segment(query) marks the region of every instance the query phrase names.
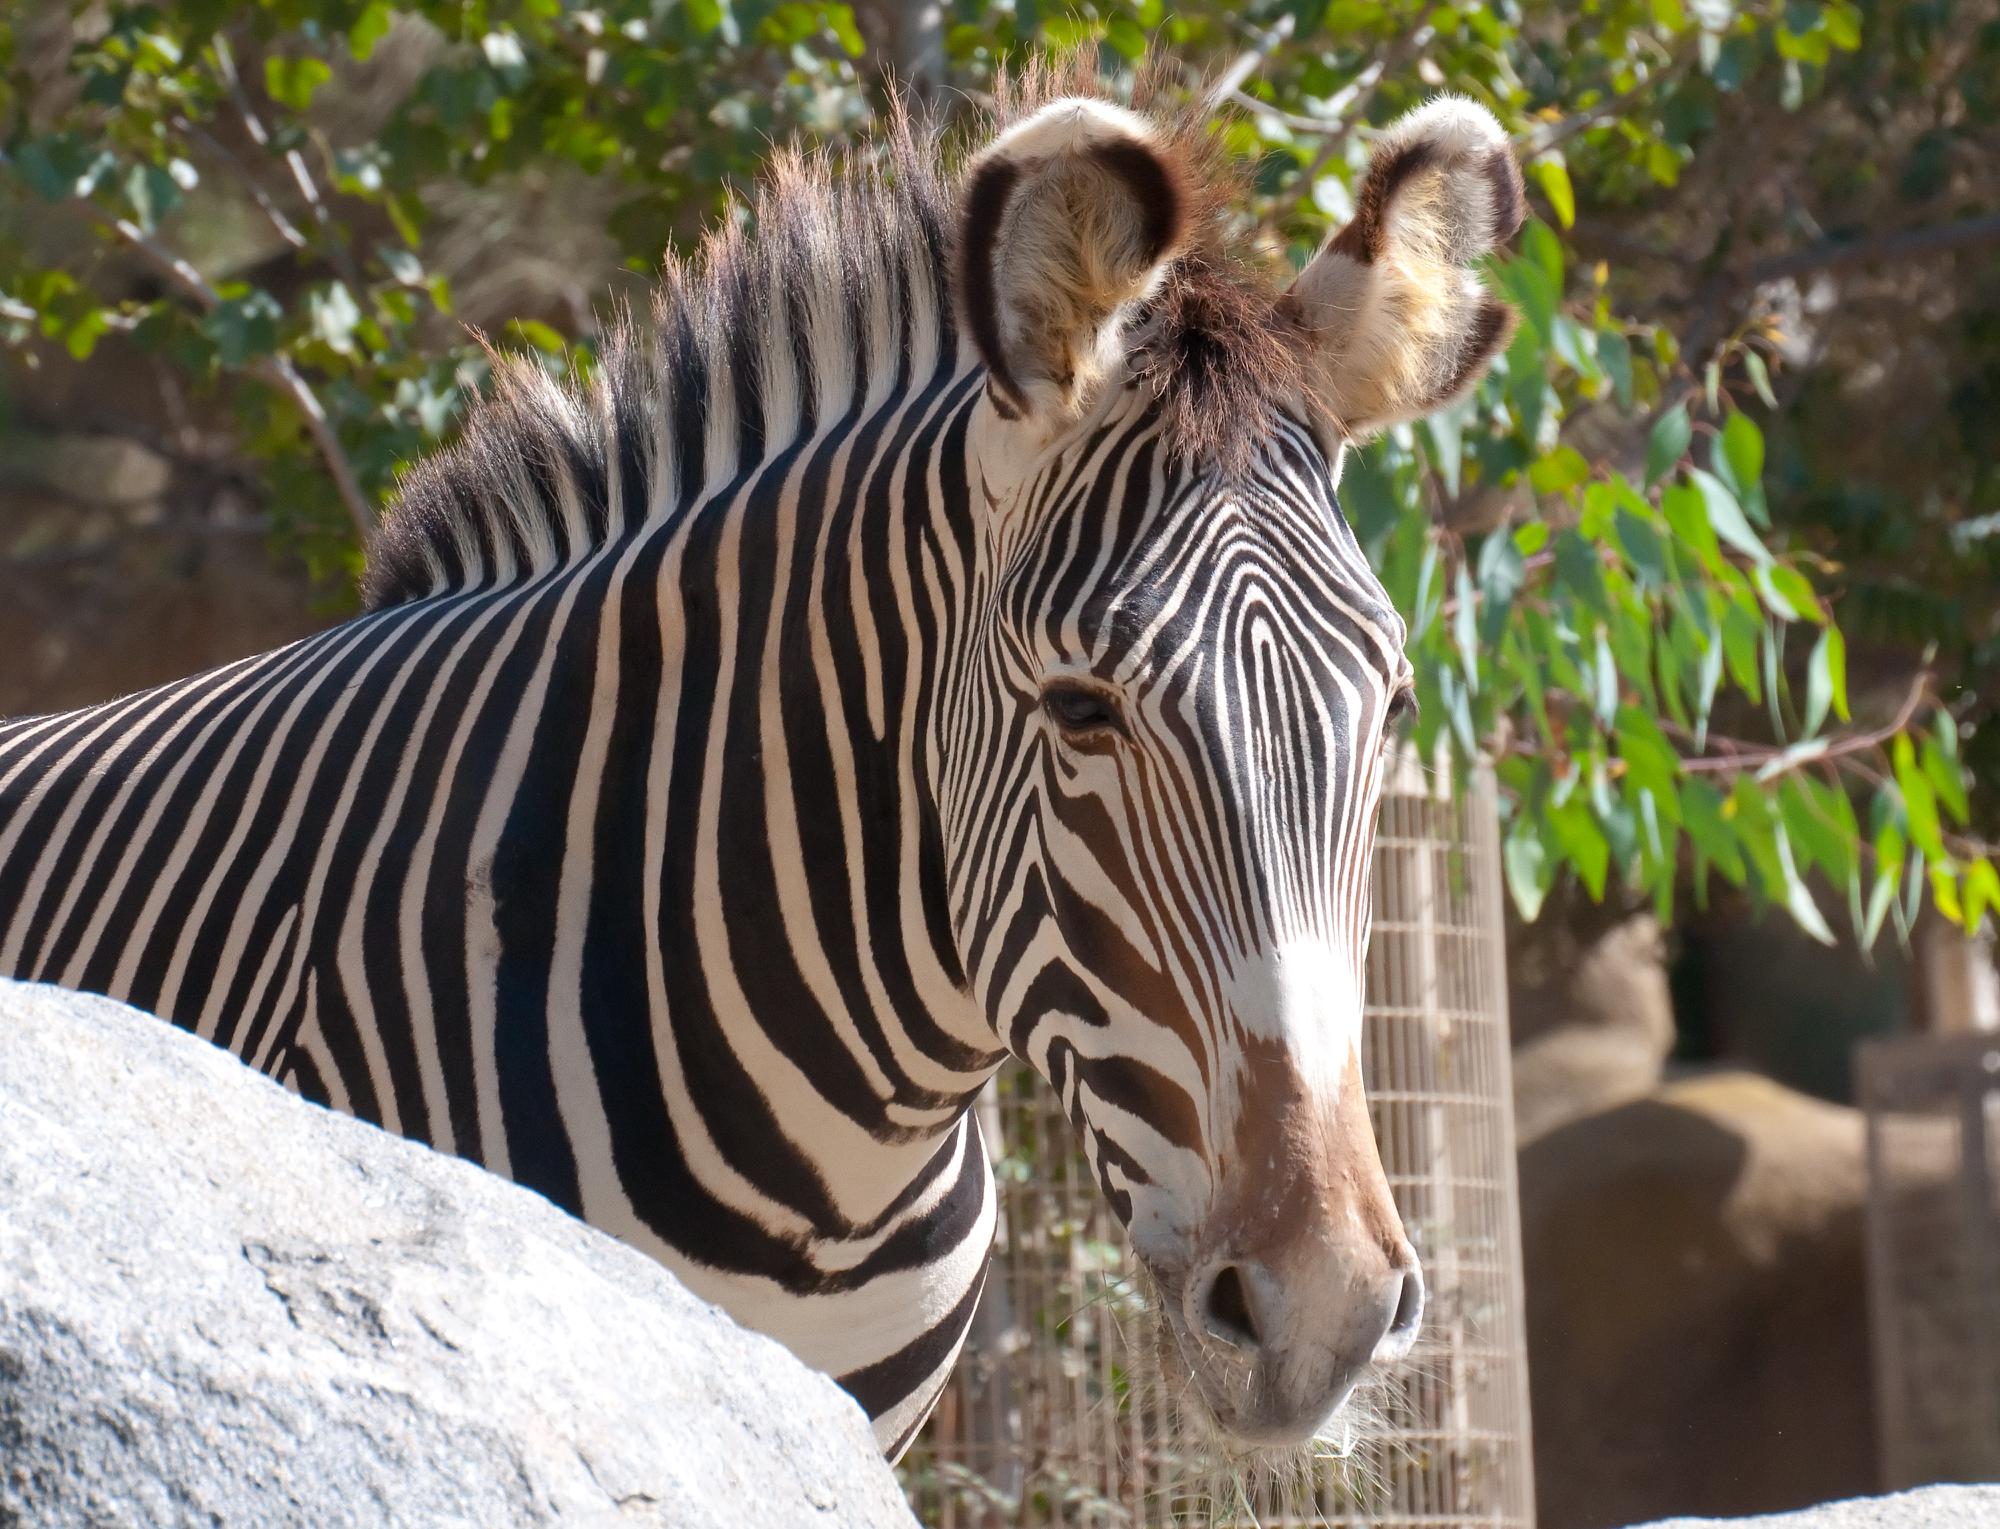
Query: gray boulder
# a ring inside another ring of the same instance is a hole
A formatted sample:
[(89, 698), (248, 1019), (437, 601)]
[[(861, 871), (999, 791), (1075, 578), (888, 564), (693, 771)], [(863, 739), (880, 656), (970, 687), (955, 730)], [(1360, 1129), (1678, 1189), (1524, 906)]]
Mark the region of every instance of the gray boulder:
[(1639, 1529), (1704, 1529), (1725, 1524), (1737, 1529), (1991, 1529), (2000, 1523), (2000, 1485), (1938, 1485), (1888, 1496), (1851, 1499), (1790, 1512), (1747, 1519), (1674, 1519), (1643, 1526)]
[(908, 1526), (915, 1523), (858, 1407), (830, 1381), (695, 1297), (653, 1261), (486, 1172), (302, 1102), (199, 1039), (103, 998), (0, 982), (0, 1525), (513, 1525), (562, 1524)]

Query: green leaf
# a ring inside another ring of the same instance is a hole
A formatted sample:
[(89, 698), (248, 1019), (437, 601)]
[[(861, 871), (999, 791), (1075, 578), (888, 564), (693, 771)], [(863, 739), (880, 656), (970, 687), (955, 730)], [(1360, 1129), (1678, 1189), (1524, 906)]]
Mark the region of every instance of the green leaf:
[(1510, 825), (1503, 847), (1503, 868), (1509, 892), (1522, 919), (1531, 923), (1537, 918), (1554, 880), (1555, 866), (1532, 821), (1530, 813), (1523, 807)]
[(1871, 887), (1864, 919), (1859, 932), (1859, 941), (1864, 951), (1870, 949), (1878, 937), (1885, 918), (1894, 904), (1901, 874), (1901, 859), (1879, 862)]
[(1824, 623), (1826, 616), (1810, 583), (1797, 569), (1785, 564), (1772, 562), (1759, 564), (1752, 571), (1752, 578), (1767, 607), (1782, 620)]
[(1830, 946), (1838, 943), (1795, 865), (1788, 835), (1781, 822), (1776, 829), (1775, 840), (1782, 876), (1785, 905), (1796, 923), (1815, 941)]
[(371, 56), (377, 43), (387, 34), (394, 19), (394, 11), (382, 0), (372, 0), (358, 15), (348, 31), (349, 50), (355, 59), (365, 61)]
[[(1553, 291), (1560, 294), (1565, 280), (1565, 261), (1562, 241), (1543, 221), (1531, 217), (1518, 238), (1524, 255), (1542, 271)], [(1553, 335), (1553, 327), (1544, 332)]]
[(1489, 535), (1480, 549), (1477, 567), (1477, 584), (1479, 600), (1479, 634), (1487, 645), (1497, 644), (1506, 625), (1511, 606), (1525, 579), (1525, 560), (1514, 537), (1500, 531)]
[(1794, 850), (1802, 857), (1807, 869), (1817, 867), (1835, 886), (1846, 886), (1858, 861), (1858, 838), (1844, 789), (1804, 776), (1787, 776), (1779, 786), (1780, 816)]
[(1460, 560), (1454, 571), (1453, 635), (1468, 690), (1477, 695), (1480, 681), (1479, 646), (1477, 634), (1477, 600), (1469, 572), (1465, 564)]
[(1847, 719), (1844, 639), (1838, 628), (1829, 624), (1817, 639), (1808, 662), (1804, 731), (1809, 736), (1817, 734), (1831, 709), (1843, 720)]
[(1610, 843), (1582, 798), (1573, 796), (1568, 801), (1548, 812), (1547, 819), (1558, 846), (1574, 867), (1593, 901), (1602, 901), (1606, 886), (1610, 859)]
[(1756, 422), (1741, 410), (1736, 410), (1722, 427), (1722, 456), (1736, 476), (1738, 487), (1764, 479), (1764, 433), (1756, 427)]
[(1547, 199), (1561, 226), (1566, 230), (1572, 228), (1575, 222), (1575, 196), (1565, 161), (1559, 153), (1550, 153), (1535, 160), (1528, 168)]
[(1685, 404), (1676, 404), (1656, 421), (1650, 434), (1647, 450), (1645, 483), (1649, 488), (1668, 475), (1681, 460), (1692, 438), (1692, 427)]
[(1126, 58), (1135, 62), (1143, 57), (1147, 50), (1147, 40), (1145, 34), (1133, 20), (1123, 17), (1117, 17), (1110, 21), (1105, 30), (1105, 41)]
[(1619, 710), (1620, 692), (1618, 671), (1605, 627), (1601, 626), (1597, 630), (1592, 673), (1593, 708), (1600, 725), (1610, 728)]
[(1699, 673), (1699, 690), (1697, 706), (1696, 747), (1706, 747), (1707, 732), (1712, 713), (1714, 699), (1718, 692), (1723, 671), (1725, 651), (1720, 633), (1708, 635), (1706, 648), (1702, 652)]
[(1695, 559), (1713, 572), (1723, 570), (1719, 542), (1709, 521), (1703, 496), (1692, 486), (1682, 483), (1671, 483), (1661, 492), (1661, 510), (1676, 541), (1691, 552)]
[(1764, 696), (1761, 653), (1766, 625), (1753, 606), (1748, 610), (1741, 604), (1732, 602), (1724, 608), (1721, 624), (1721, 639), (1729, 676), (1754, 704)]
[(1735, 497), (1725, 485), (1712, 474), (1698, 468), (1688, 468), (1688, 478), (1700, 494), (1707, 521), (1719, 538), (1756, 563), (1765, 564), (1771, 562), (1771, 554), (1748, 523)]
[(278, 103), (300, 112), (307, 110), (315, 93), (332, 77), (332, 71), (324, 61), (317, 58), (273, 56), (265, 60), (265, 79), (267, 93)]
[(1948, 858), (1943, 840), (1934, 787), (1918, 761), (1915, 747), (1908, 734), (1896, 736), (1892, 746), (1892, 759), (1896, 782), (1901, 793), (1910, 840), (1930, 862), (1942, 862)]
[(1607, 618), (1613, 614), (1605, 585), (1602, 567), (1596, 547), (1574, 530), (1565, 530), (1557, 534), (1555, 545), (1555, 563), (1558, 583), (1570, 592), (1586, 609)]
[(1929, 869), (1934, 901), (1939, 912), (1954, 924), (1965, 927), (1965, 914), (1959, 900), (1957, 878), (1949, 865), (1934, 865)]
[[(837, 4), (823, 7), (826, 23), (849, 58), (859, 58), (864, 52), (867, 45), (859, 28), (851, 5)], [(1114, 20), (1112, 27), (1114, 31), (1120, 23)]]
[(1530, 482), (1537, 493), (1545, 495), (1558, 494), (1585, 480), (1590, 474), (1589, 463), (1576, 448), (1565, 444), (1533, 464), (1529, 473)]
[(1657, 588), (1666, 587), (1669, 572), (1665, 543), (1654, 524), (1629, 510), (1621, 503), (1616, 512), (1615, 523), (1617, 539), (1627, 559), (1644, 584)]
[(1682, 820), (1699, 854), (1734, 884), (1741, 885), (1748, 874), (1742, 848), (1727, 809), (1728, 804), (1718, 791), (1703, 778), (1694, 775), (1683, 782), (1680, 793)]
[(561, 355), (567, 350), (567, 343), (562, 335), (550, 325), (534, 319), (518, 318), (509, 321), (506, 327), (507, 331), (539, 351), (553, 355)]
[(183, 186), (180, 180), (165, 167), (148, 163), (134, 166), (126, 177), (125, 188), (136, 222), (143, 232), (154, 232), (161, 220), (182, 201)]
[(1611, 329), (1598, 331), (1596, 346), (1599, 367), (1612, 384), (1615, 399), (1621, 408), (1631, 409), (1634, 397), (1632, 346), (1623, 334)]
[(65, 347), (73, 358), (79, 361), (87, 360), (94, 350), (98, 339), (109, 330), (108, 316), (102, 308), (93, 305), (76, 318), (69, 326), (64, 335)]
[(241, 366), (254, 357), (271, 353), (277, 346), (277, 323), (283, 312), (269, 293), (256, 289), (243, 296), (225, 300), (205, 318), (202, 327), (217, 347), (217, 359), (226, 367)]
[(1924, 775), (1932, 786), (1936, 797), (1957, 824), (1964, 827), (1969, 821), (1970, 810), (1966, 792), (1963, 772), (1955, 757), (1947, 757), (1935, 737), (1927, 737), (1922, 742), (1920, 754)]
[[(1560, 304), (1560, 287), (1541, 263), (1525, 253), (1500, 265), (1496, 274), (1503, 292), (1514, 300), (1523, 315), (1526, 350), (1519, 359), (1539, 361), (1540, 348), (1553, 336), (1554, 319)], [(1522, 382), (1543, 385), (1541, 365), (1522, 365), (1520, 372)], [(1510, 353), (1524, 344), (1522, 336), (1518, 334)], [(1541, 226), (1531, 221), (1529, 228)]]
[(1746, 349), (1744, 353), (1744, 368), (1755, 392), (1766, 407), (1775, 410), (1778, 406), (1770, 380), (1766, 364), (1761, 355), (1754, 351)]
[(337, 353), (350, 355), (355, 352), (354, 334), (363, 317), (345, 283), (334, 282), (322, 291), (311, 292), (307, 301), (312, 332)]
[(1673, 804), (1673, 812), (1678, 816), (1678, 794), (1681, 769), (1679, 756), (1648, 712), (1636, 706), (1624, 705), (1619, 708), (1616, 720), (1616, 735), (1620, 757), (1625, 761), (1629, 779), (1636, 785)]
[(1739, 411), (1731, 414), (1721, 434), (1715, 459), (1718, 476), (1723, 478), (1744, 508), (1750, 519), (1760, 526), (1768, 528), (1769, 518), (1764, 503), (1762, 476), (1765, 451), (1761, 431), (1746, 415)]
[(1964, 926), (1969, 933), (1976, 933), (1985, 916), (1989, 911), (2000, 908), (2000, 874), (1989, 860), (1982, 858), (1973, 861), (1966, 869), (1965, 876)]

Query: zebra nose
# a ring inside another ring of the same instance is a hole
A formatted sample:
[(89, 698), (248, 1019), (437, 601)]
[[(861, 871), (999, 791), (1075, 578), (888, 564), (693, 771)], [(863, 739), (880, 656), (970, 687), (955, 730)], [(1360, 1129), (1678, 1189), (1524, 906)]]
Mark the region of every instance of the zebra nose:
[(1196, 1288), (1193, 1306), (1198, 1315), (1196, 1325), (1210, 1336), (1233, 1347), (1254, 1353), (1260, 1346), (1260, 1330), (1255, 1311), (1251, 1304), (1250, 1290), (1240, 1265), (1226, 1263), (1214, 1269)]
[(1397, 1362), (1409, 1354), (1421, 1327), (1426, 1299), (1426, 1290), (1421, 1267), (1411, 1255), (1400, 1273), (1401, 1283), (1389, 1328), (1377, 1345), (1371, 1357), (1371, 1363), (1384, 1364)]
[(1394, 1363), (1408, 1354), (1421, 1324), (1425, 1294), (1422, 1273), (1406, 1244), (1396, 1249), (1343, 1250), (1330, 1259), (1284, 1263), (1283, 1270), (1255, 1257), (1220, 1258), (1187, 1282), (1182, 1311), (1186, 1327), (1208, 1342), (1209, 1357), (1195, 1368), (1241, 1377), (1209, 1392), (1220, 1423), (1247, 1443), (1287, 1447), (1309, 1438), (1341, 1408), (1371, 1366)]

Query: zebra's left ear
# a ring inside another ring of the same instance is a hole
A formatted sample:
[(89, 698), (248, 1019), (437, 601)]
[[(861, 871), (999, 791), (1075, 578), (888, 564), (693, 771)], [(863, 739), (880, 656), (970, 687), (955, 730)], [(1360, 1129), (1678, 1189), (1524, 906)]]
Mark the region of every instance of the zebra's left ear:
[(1317, 398), (1348, 438), (1359, 439), (1447, 404), (1470, 388), (1512, 335), (1516, 314), (1482, 285), (1471, 264), (1514, 234), (1526, 213), (1521, 175), (1503, 130), (1487, 109), (1463, 98), (1442, 95), (1401, 118), (1380, 136), (1359, 191), (1354, 216), (1310, 262), (1282, 301), (1294, 321), (1305, 326), (1311, 341), (1310, 374)]
[(957, 293), (968, 331), (988, 368), (989, 397), (1003, 417), (1070, 417), (1083, 409), (1120, 356), (1130, 309), (1154, 289), (1186, 238), (1190, 197), (1184, 175), (1149, 123), (1131, 112), (1084, 97), (1053, 101), (1008, 130), (972, 160), (963, 197), (956, 258)]

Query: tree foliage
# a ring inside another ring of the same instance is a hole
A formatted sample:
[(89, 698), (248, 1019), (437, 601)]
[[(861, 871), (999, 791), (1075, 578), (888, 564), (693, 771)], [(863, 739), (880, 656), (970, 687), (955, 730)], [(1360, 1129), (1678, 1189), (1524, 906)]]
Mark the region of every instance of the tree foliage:
[[(1788, 355), (1761, 291), (1710, 241), (1704, 301), (1675, 305), (1624, 272), (1665, 257), (1634, 236), (1687, 183), (1742, 155), (1741, 122), (1809, 115), (1868, 49), (1871, 25), (1911, 27), (1910, 9), (1790, 0), (1601, 0), (1593, 6), (1416, 4), (1410, 0), (952, 5), (929, 33), (902, 7), (735, 0), (390, 4), (385, 0), (193, 1), (32, 11), (0, 23), (0, 333), (20, 364), (114, 345), (163, 359), (228, 405), (241, 453), (258, 464), (282, 541), (333, 580), (356, 571), (372, 513), (404, 465), (450, 437), (489, 366), (468, 317), (500, 345), (587, 370), (596, 328), (590, 303), (515, 292), (465, 311), (448, 210), (467, 188), (490, 188), (499, 206), (569, 188), (605, 277), (642, 275), (717, 219), (734, 217), (772, 142), (798, 138), (864, 154), (897, 76), (944, 110), (979, 94), (1005, 59), (1028, 47), (1092, 47), (1115, 82), (1153, 50), (1182, 61), (1255, 192), (1250, 221), (1273, 255), (1301, 262), (1348, 212), (1369, 129), (1445, 85), (1485, 100), (1519, 136), (1538, 215), (1489, 276), (1524, 315), (1517, 339), (1471, 400), (1376, 443), (1350, 465), (1342, 493), (1350, 516), (1409, 623), (1421, 697), (1419, 748), (1494, 759), (1509, 802), (1503, 862), (1514, 899), (1531, 916), (1560, 874), (1649, 894), (1664, 915), (1719, 877), (1831, 940), (1834, 902), (1865, 941), (1913, 919), (1924, 898), (1968, 926), (2000, 903), (2000, 877), (1973, 827), (1960, 714), (1928, 667), (1857, 686), (1832, 600), (1844, 587), (1838, 539), (1772, 520), (1765, 445)], [(2000, 97), (1960, 83), (1958, 123), (1990, 125)], [(1943, 20), (1898, 39), (1906, 54), (1964, 40)], [(531, 244), (576, 234), (557, 218), (512, 235)], [(1778, 432), (1796, 474), (1801, 442)]]

